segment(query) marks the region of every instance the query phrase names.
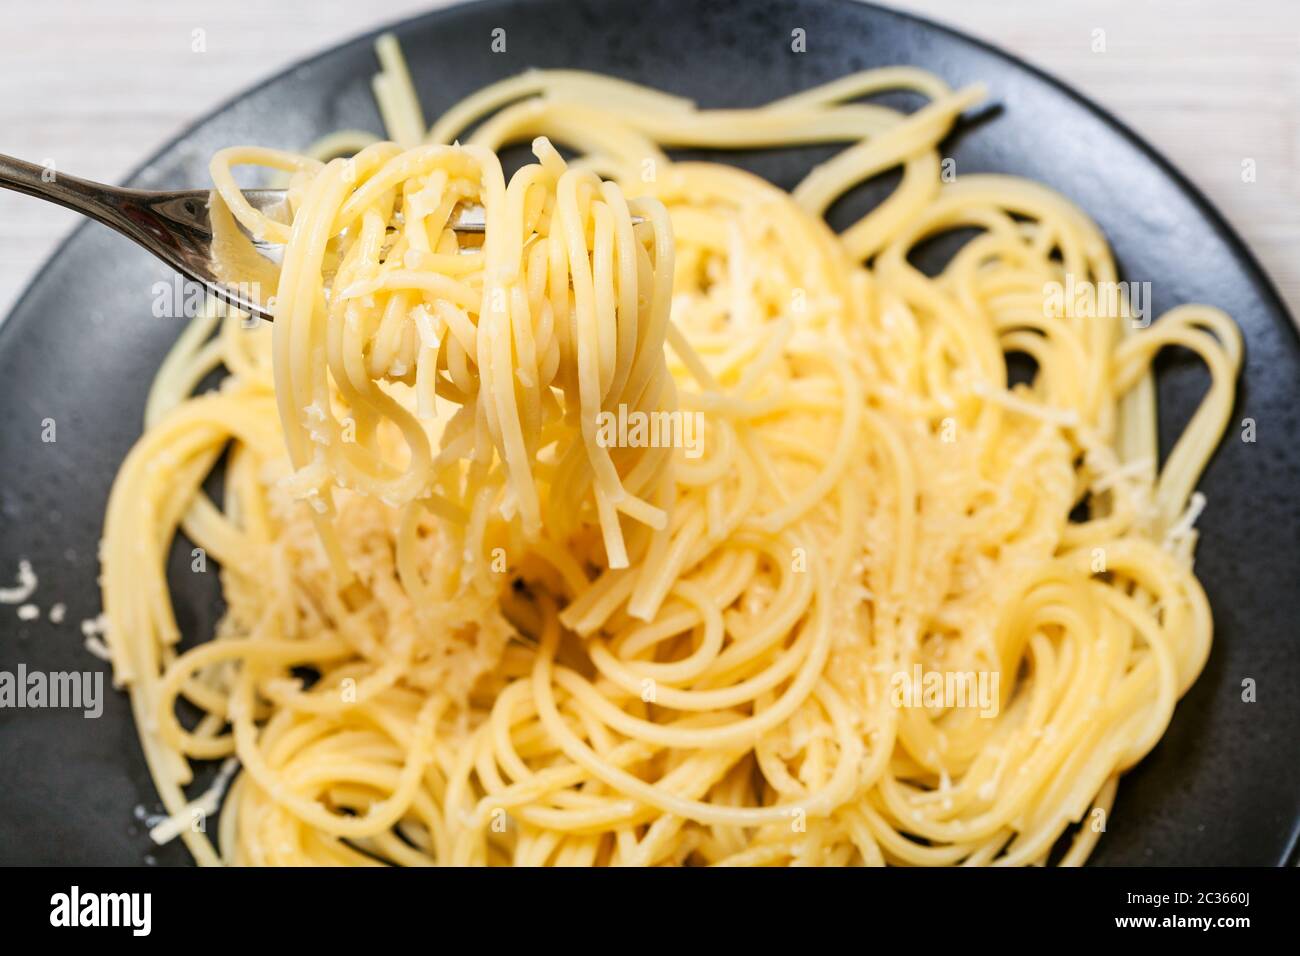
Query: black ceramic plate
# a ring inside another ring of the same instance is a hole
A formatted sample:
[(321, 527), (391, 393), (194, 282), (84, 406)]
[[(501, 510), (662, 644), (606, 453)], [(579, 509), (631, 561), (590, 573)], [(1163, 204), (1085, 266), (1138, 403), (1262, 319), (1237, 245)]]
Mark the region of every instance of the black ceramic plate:
[[(1045, 182), (1090, 210), (1112, 240), (1126, 280), (1150, 282), (1157, 312), (1183, 301), (1215, 303), (1234, 315), (1245, 333), (1247, 362), (1232, 425), (1201, 486), (1209, 497), (1196, 568), (1215, 609), (1216, 635), (1210, 661), (1155, 751), (1125, 779), (1094, 862), (1106, 864), (1278, 864), (1291, 857), (1300, 809), (1300, 693), (1299, 451), (1300, 342), (1279, 298), (1239, 240), (1189, 184), (1120, 124), (1042, 74), (980, 43), (909, 16), (848, 2), (704, 3), (688, 0), (498, 2), (439, 11), (396, 27), (429, 117), (478, 87), (529, 67), (581, 67), (626, 77), (717, 106), (750, 106), (866, 67), (902, 63), (926, 67), (955, 85), (984, 80), (997, 107), (965, 122), (944, 147), (961, 173), (1000, 170)], [(38, 277), (0, 331), (0, 586), (26, 557), (40, 576), (38, 604), (67, 603), (67, 621), (20, 623), (12, 608), (0, 608), (0, 669), (106, 670), (83, 650), (79, 622), (100, 612), (96, 552), (106, 497), (116, 469), (138, 434), (148, 384), (180, 325), (151, 315), (152, 284), (171, 275), (139, 249), (95, 224), (75, 233)], [(136, 816), (159, 810), (124, 695), (109, 692), (102, 718), (89, 720), (67, 710), (0, 710), (0, 863), (170, 864), (189, 861), (180, 844), (155, 849)], [(296, 148), (340, 127), (382, 128), (368, 85), (377, 65), (365, 36), (293, 68), (202, 120), (142, 167), (130, 184), (153, 188), (203, 184), (208, 156), (220, 146), (249, 143)], [(187, 552), (176, 551), (176, 608), (187, 641), (207, 639), (221, 610), (216, 575), (188, 574)], [(1161, 426), (1165, 449), (1197, 401), (1207, 379), (1194, 361), (1174, 354), (1160, 363)], [(769, 150), (725, 157), (789, 189), (826, 150)], [(880, 184), (846, 198), (835, 211), (844, 221), (882, 193)], [(490, 51), (491, 31), (506, 29), (507, 53)], [(806, 30), (807, 53), (791, 52), (791, 30)], [(1242, 418), (1255, 420), (1256, 442), (1241, 441)], [(56, 442), (41, 440), (44, 420), (56, 421)], [(1242, 702), (1246, 679), (1256, 681), (1257, 701)]]

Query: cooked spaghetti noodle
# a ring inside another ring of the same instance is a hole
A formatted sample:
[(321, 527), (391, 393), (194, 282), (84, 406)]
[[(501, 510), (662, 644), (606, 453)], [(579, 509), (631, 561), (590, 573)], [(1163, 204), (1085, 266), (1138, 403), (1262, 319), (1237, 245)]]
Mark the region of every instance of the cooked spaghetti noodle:
[[(181, 836), (200, 864), (1079, 864), (1097, 842), (1121, 774), (1153, 748), (1209, 652), (1212, 618), (1192, 568), (1197, 479), (1228, 422), (1241, 347), (1234, 323), (1214, 307), (1182, 306), (1139, 329), (1101, 232), (1081, 211), (1045, 187), (998, 175), (943, 176), (938, 145), (959, 115), (983, 96), (909, 67), (870, 70), (756, 109), (716, 111), (622, 81), (574, 71), (531, 72), (489, 87), (451, 109), (427, 131), (396, 42), (383, 38), (374, 86), (391, 142), (348, 131), (322, 142), (312, 158), (263, 149), (226, 149), (212, 161), (216, 189), (249, 233), (286, 246), (272, 328), (211, 307), (183, 333), (153, 385), (142, 436), (113, 485), (103, 544), (103, 590), (115, 679), (129, 690), (145, 754), (169, 816), (157, 837)], [(227, 610), (215, 637), (181, 652), (164, 560), (178, 531), (219, 564)], [(1157, 468), (1151, 359), (1168, 345), (1194, 350), (1210, 369), (1211, 387), (1162, 468)], [(846, 144), (788, 194), (732, 166), (670, 160), (666, 147), (742, 148), (815, 143)], [(248, 163), (288, 174), (290, 215), (277, 222), (244, 203), (231, 169)], [(820, 217), (847, 190), (891, 168), (903, 173), (891, 195), (838, 236)], [(222, 794), (186, 795), (194, 761), (225, 760), (232, 778), (215, 831), (200, 825)], [(977, 230), (936, 276), (922, 274), (908, 257), (930, 236)], [(698, 456), (624, 424), (700, 421)], [(481, 247), (448, 228), (460, 203), (482, 204), (487, 222)], [(910, 115), (858, 100), (890, 89), (921, 93), (929, 104)], [(531, 140), (536, 160), (506, 179), (497, 151)], [(1033, 359), (1032, 382), (1009, 384), (1007, 354)], [(220, 459), (225, 467), (220, 507), (201, 487)], [(193, 394), (220, 367), (221, 387)], [(202, 714), (183, 726), (180, 699)]]

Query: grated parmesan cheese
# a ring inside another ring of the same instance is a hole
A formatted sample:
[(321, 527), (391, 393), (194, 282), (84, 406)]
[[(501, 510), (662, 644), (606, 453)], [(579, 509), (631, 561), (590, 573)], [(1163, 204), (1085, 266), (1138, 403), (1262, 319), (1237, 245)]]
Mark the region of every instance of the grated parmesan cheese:
[(81, 621), (80, 628), (84, 638), (83, 645), (88, 652), (99, 659), (111, 662), (112, 657), (111, 652), (103, 638), (108, 629), (108, 620), (106, 614), (102, 613), (95, 618)]
[(229, 756), (223, 763), (211, 786), (199, 797), (189, 803), (177, 813), (151, 825), (150, 836), (156, 844), (163, 845), (173, 840), (194, 823), (196, 813), (205, 818), (215, 816), (219, 808), (221, 799), (239, 766), (238, 759)]
[(1192, 494), (1187, 507), (1176, 523), (1169, 528), (1166, 534), (1164, 544), (1166, 548), (1172, 548), (1193, 532), (1194, 526), (1207, 505), (1207, 497), (1202, 493), (1198, 491)]
[(17, 577), (17, 586), (10, 588), (0, 588), (0, 604), (23, 604), (35, 592), (38, 580), (28, 559), (20, 559)]

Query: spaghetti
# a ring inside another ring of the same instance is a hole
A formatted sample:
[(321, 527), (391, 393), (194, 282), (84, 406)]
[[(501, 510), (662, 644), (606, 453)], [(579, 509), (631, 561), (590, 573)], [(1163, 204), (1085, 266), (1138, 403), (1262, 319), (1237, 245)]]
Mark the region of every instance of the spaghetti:
[[(312, 158), (263, 149), (225, 149), (212, 160), (215, 187), (247, 231), (286, 246), (272, 329), (210, 308), (182, 334), (153, 384), (143, 435), (122, 466), (109, 501), (102, 553), (107, 636), (117, 682), (129, 690), (145, 754), (176, 834), (203, 864), (1080, 864), (1097, 841), (1121, 774), (1154, 747), (1209, 652), (1211, 612), (1192, 570), (1197, 478), (1226, 426), (1242, 349), (1234, 323), (1214, 307), (1182, 306), (1139, 329), (1110, 255), (1099, 229), (1068, 201), (1039, 185), (993, 174), (944, 178), (938, 145), (959, 115), (983, 96), (909, 67), (871, 70), (750, 110), (712, 110), (607, 76), (539, 70), (491, 86), (450, 109), (428, 132), (396, 42), (382, 38), (375, 89), (391, 142), (348, 131), (322, 142)], [(179, 531), (219, 564), (227, 611), (214, 638), (182, 652), (164, 571), (167, 549)], [(1151, 361), (1166, 346), (1193, 349), (1212, 373), (1207, 396), (1158, 471)], [(667, 147), (745, 148), (810, 143), (846, 144), (789, 193), (731, 166), (670, 160)], [(249, 163), (288, 175), (291, 215), (277, 222), (245, 204), (231, 170)], [(902, 177), (890, 196), (838, 236), (821, 215), (852, 187), (894, 168)], [(684, 415), (702, 423), (699, 454), (603, 426)], [(216, 835), (195, 824), (215, 808), (221, 791), (187, 798), (193, 761), (235, 760)], [(959, 229), (977, 231), (934, 277), (909, 258), (926, 239)], [(480, 247), (448, 228), (463, 202), (482, 203), (488, 224)], [(929, 102), (910, 115), (859, 100), (901, 88)], [(531, 140), (536, 161), (506, 178), (498, 151)], [(1008, 353), (1033, 360), (1032, 382), (1009, 383)], [(220, 507), (201, 487), (220, 460), (225, 468)], [(221, 387), (193, 394), (220, 367)], [(182, 724), (180, 699), (201, 715)], [(1066, 283), (1090, 295), (1053, 296)]]

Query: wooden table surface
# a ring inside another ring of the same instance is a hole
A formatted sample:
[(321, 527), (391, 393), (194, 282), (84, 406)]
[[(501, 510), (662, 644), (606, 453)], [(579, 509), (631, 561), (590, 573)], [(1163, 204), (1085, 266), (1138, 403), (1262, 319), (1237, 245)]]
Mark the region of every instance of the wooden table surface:
[[(1069, 83), (1107, 108), (1146, 138), (1206, 192), (1252, 247), (1296, 316), (1300, 314), (1300, 2), (1290, 0), (898, 0), (893, 5), (958, 27), (1021, 56)], [(6, 4), (0, 36), (0, 151), (94, 179), (117, 182), (177, 131), (227, 98), (312, 52), (385, 22), (442, 5), (434, 0), (385, 0), (384, 4), (338, 0), (43, 0), (38, 3)], [(72, 213), (0, 190), (0, 317), (4, 314), (75, 221)], [(1254, 181), (1242, 181), (1245, 162), (1253, 163)], [(206, 49), (195, 52), (196, 35)]]

